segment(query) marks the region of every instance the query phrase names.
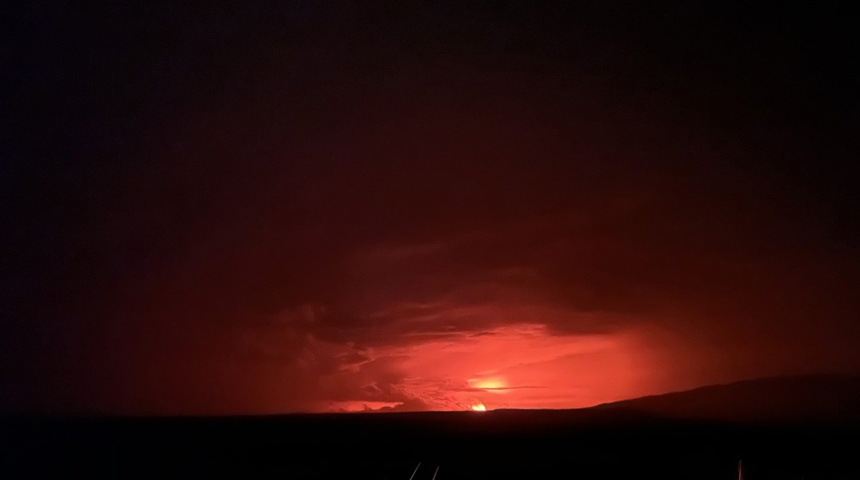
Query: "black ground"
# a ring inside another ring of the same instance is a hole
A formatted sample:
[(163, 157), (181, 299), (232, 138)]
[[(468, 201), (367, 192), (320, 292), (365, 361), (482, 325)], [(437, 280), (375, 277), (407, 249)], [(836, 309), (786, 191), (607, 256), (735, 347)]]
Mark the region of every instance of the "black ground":
[(742, 425), (696, 423), (660, 420), (621, 411), (499, 411), (483, 413), (360, 414), (239, 418), (154, 419), (6, 418), (2, 427), (3, 455), (1, 478), (201, 478), (225, 474), (229, 478), (408, 479), (418, 462), (423, 464), (414, 480), (430, 479), (435, 468), (440, 465), (438, 480), (494, 478), (593, 478), (730, 479), (736, 477), (736, 461), (743, 458), (746, 480), (860, 478), (856, 447), (860, 446), (860, 428), (843, 425)]

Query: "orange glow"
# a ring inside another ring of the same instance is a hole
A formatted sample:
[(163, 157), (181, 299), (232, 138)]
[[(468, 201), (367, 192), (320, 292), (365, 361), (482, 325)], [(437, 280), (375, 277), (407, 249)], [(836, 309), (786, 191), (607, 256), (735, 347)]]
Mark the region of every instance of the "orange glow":
[(328, 406), (328, 410), (336, 412), (352, 413), (359, 412), (367, 412), (393, 408), (399, 405), (395, 402), (385, 402), (363, 401), (341, 401), (339, 402), (331, 402)]
[(501, 408), (578, 408), (648, 394), (653, 387), (653, 373), (658, 370), (642, 332), (619, 332), (603, 334), (567, 334), (554, 332), (539, 324), (517, 324), (492, 328), (483, 335), (465, 335), (443, 339), (431, 338), (405, 346), (395, 346), (375, 351), (381, 358), (390, 358), (396, 370), (404, 376), (397, 388), (407, 397), (419, 399), (432, 410), (475, 410), (475, 393), (497, 395), (496, 405)]
[(473, 411), (482, 411), (480, 412), (486, 411), (486, 408), (484, 404), (482, 403), (479, 403), (472, 405), (471, 408)]
[(490, 378), (472, 378), (468, 380), (468, 384), (472, 387), (484, 390), (498, 392), (502, 391), (509, 386), (508, 385), (505, 379), (501, 377), (494, 377)]

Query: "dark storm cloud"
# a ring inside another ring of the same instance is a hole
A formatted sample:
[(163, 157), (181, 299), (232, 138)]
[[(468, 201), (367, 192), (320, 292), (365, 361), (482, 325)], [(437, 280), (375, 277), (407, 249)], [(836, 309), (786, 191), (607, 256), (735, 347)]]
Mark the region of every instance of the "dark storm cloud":
[(751, 6), (622, 8), (618, 4), (556, 12), (536, 6), (377, 9), (288, 2), (274, 9), (257, 5), (203, 11), (196, 8), (34, 6), (14, 16), (10, 47), (2, 167), (4, 239), (3, 294), (7, 307), (3, 324), (4, 406), (20, 409), (144, 412), (276, 411), (352, 408), (461, 408), (468, 383), (410, 363), (435, 345), (492, 345), (527, 328), (564, 339), (607, 338), (641, 328), (680, 338), (704, 358), (698, 378), (750, 376), (777, 370), (856, 369), (858, 259), (856, 164), (851, 162), (848, 59), (837, 54), (843, 30), (828, 27), (826, 16), (789, 10), (781, 20)]

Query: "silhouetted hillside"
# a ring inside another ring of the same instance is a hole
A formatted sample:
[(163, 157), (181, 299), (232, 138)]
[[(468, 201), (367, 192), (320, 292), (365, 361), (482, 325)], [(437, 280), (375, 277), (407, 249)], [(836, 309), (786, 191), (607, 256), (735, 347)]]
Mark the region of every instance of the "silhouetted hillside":
[(578, 410), (500, 410), (485, 412), (428, 412), (224, 417), (130, 418), (108, 417), (0, 417), (0, 449), (5, 453), (0, 466), (0, 478), (119, 478), (206, 477), (265, 478), (278, 471), (286, 478), (319, 479), (406, 479), (421, 461), (423, 466), (415, 480), (429, 480), (434, 468), (441, 465), (440, 479), (640, 478), (721, 480), (734, 478), (737, 459), (743, 458), (749, 480), (804, 477), (811, 480), (860, 478), (855, 448), (860, 440), (860, 378), (800, 377), (748, 381), (626, 401)]
[(676, 419), (693, 420), (793, 423), (799, 422), (850, 423), (860, 423), (860, 376), (832, 376), (805, 376), (780, 377), (742, 381), (727, 384), (702, 387), (692, 390), (639, 398), (597, 406), (590, 410), (637, 412), (645, 415)]

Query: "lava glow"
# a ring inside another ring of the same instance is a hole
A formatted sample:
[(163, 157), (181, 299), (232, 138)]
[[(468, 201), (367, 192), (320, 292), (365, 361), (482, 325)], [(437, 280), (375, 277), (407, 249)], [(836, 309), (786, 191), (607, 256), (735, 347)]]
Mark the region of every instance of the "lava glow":
[(376, 350), (375, 355), (390, 359), (393, 371), (404, 373), (396, 388), (407, 397), (420, 399), (431, 410), (456, 410), (479, 403), (475, 397), (479, 395), (494, 395), (494, 405), (503, 408), (578, 408), (640, 395), (648, 392), (648, 373), (652, 368), (647, 350), (643, 348), (638, 335), (619, 332), (604, 335), (564, 334), (548, 331), (543, 325), (517, 324), (487, 330), (484, 335), (477, 336), (464, 334), (439, 340), (433, 338), (407, 346)]
[(471, 387), (484, 390), (491, 391), (502, 391), (509, 386), (506, 381), (502, 378), (485, 378), (481, 379), (469, 379), (468, 383)]
[(471, 408), (473, 411), (479, 411), (481, 412), (486, 411), (486, 408), (484, 404), (482, 403), (479, 403), (472, 405)]

